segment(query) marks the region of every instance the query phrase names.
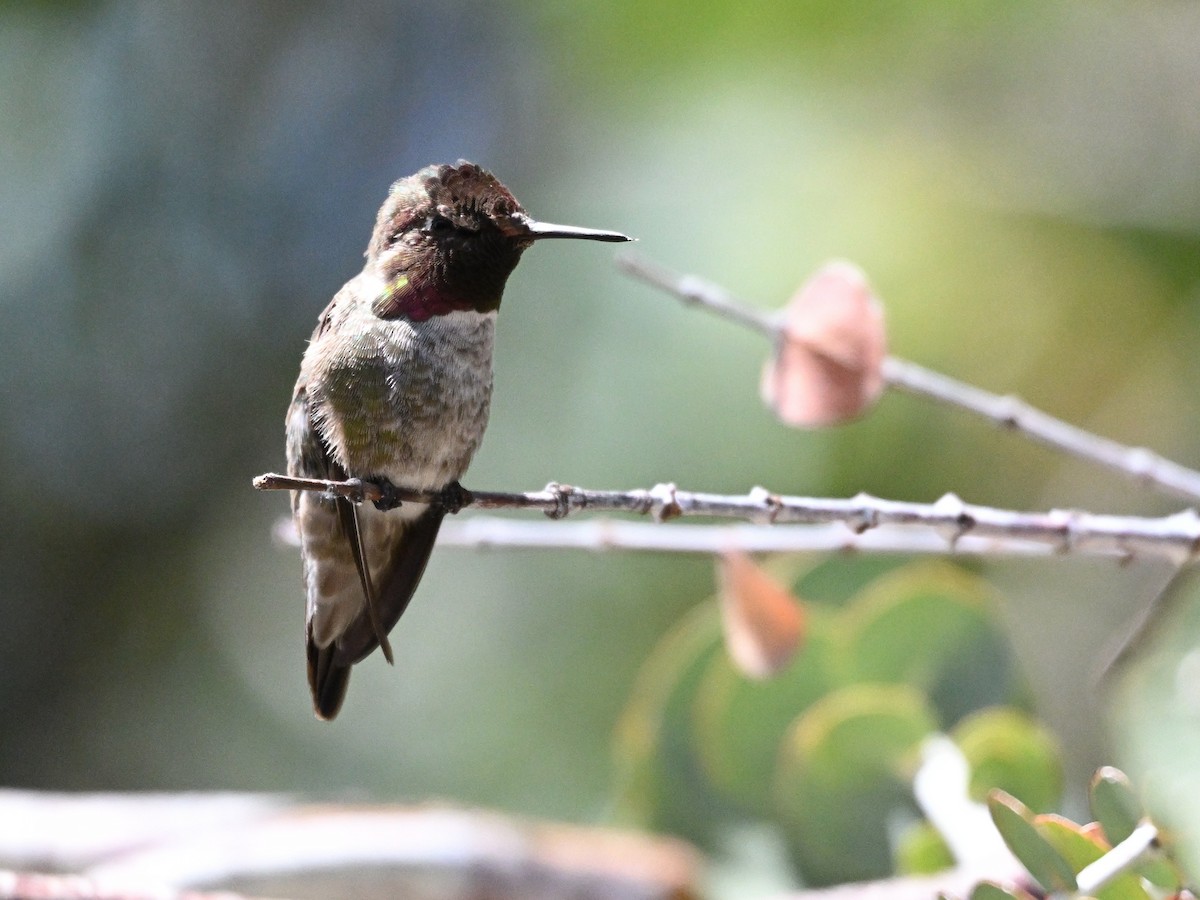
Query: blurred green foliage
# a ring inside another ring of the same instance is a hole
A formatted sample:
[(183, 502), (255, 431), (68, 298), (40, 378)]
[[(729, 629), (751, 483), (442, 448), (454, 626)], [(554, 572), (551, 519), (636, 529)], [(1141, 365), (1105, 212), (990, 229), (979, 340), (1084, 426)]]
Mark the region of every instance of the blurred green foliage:
[(930, 875), (948, 869), (955, 864), (954, 858), (940, 833), (927, 821), (913, 822), (899, 835), (893, 853), (896, 871), (905, 875)]
[[(1195, 570), (1182, 569), (1156, 603), (1152, 614), (1118, 663), (1109, 685), (1109, 714), (1123, 767), (1129, 770), (1155, 820), (1172, 829), (1181, 862), (1192, 872), (1200, 871), (1200, 812), (1194, 800), (1200, 790), (1200, 775), (1193, 752), (1200, 707), (1200, 581)], [(1101, 819), (1107, 823), (1120, 813), (1110, 813)], [(1121, 830), (1127, 827), (1130, 816), (1126, 812)], [(1098, 817), (1113, 804), (1108, 804), (1097, 811)], [(1118, 788), (1118, 797), (1129, 792)]]
[[(1001, 790), (994, 790), (987, 803), (993, 820), (1007, 846), (1044, 890), (1070, 896), (1093, 896), (1100, 900), (1148, 900), (1152, 897), (1185, 895), (1186, 878), (1174, 859), (1175, 841), (1157, 825), (1150, 841), (1140, 844), (1140, 852), (1122, 857), (1123, 863), (1099, 887), (1094, 874), (1083, 871), (1131, 836), (1137, 826), (1152, 824), (1124, 772), (1107, 766), (1096, 773), (1091, 782), (1090, 807), (1096, 821), (1084, 826), (1058, 815), (1035, 815), (1023, 802)], [(972, 900), (1023, 900), (1030, 893), (984, 881), (971, 894)]]
[(823, 698), (798, 717), (779, 753), (773, 800), (805, 883), (820, 885), (882, 877), (892, 871), (892, 855), (888, 834), (889, 818), (912, 804), (910, 783), (917, 766), (921, 741), (935, 731), (938, 723), (923, 694), (912, 686), (868, 683), (841, 688)]
[[(622, 813), (639, 824), (676, 832), (718, 851), (725, 834), (750, 817), (777, 827), (805, 883), (826, 884), (884, 876), (914, 850), (893, 847), (892, 832), (897, 815), (919, 818), (911, 790), (922, 741), (941, 730), (950, 731), (971, 766), (972, 787), (984, 791), (1000, 785), (1040, 808), (1052, 808), (1059, 800), (1061, 771), (1057, 746), (1027, 716), (1007, 704), (1021, 704), (1025, 695), (1011, 659), (1011, 650), (995, 616), (999, 601), (979, 578), (943, 564), (919, 564), (888, 572), (864, 587), (837, 612), (806, 604), (807, 631), (804, 645), (787, 670), (762, 683), (738, 674), (721, 648), (720, 622), (714, 603), (699, 606), (665, 637), (646, 663), (620, 725), (616, 747)], [(900, 649), (883, 639), (893, 634)]]
[(993, 707), (970, 714), (958, 722), (951, 734), (970, 766), (969, 792), (974, 801), (983, 802), (992, 790), (1002, 790), (1039, 812), (1052, 812), (1060, 801), (1063, 787), (1060, 754), (1058, 744), (1026, 715), (1013, 709)]

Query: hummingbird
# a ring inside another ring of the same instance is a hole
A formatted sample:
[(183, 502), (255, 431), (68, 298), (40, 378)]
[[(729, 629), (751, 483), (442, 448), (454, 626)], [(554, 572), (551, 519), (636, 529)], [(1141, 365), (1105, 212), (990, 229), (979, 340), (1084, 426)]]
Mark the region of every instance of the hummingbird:
[[(508, 189), (487, 170), (461, 159), (456, 165), (432, 165), (393, 183), (376, 219), (361, 272), (345, 284), (320, 315), (304, 356), (286, 419), (288, 475), (331, 480), (361, 479), (379, 485), (384, 497), (370, 505), (308, 491), (292, 491), (291, 506), (301, 545), (306, 601), (307, 672), (316, 717), (331, 721), (343, 704), (352, 667), (380, 647), (389, 664), (393, 661), (388, 635), (408, 605), (423, 574), (445, 513), (456, 511), (466, 496), (459, 482), (480, 445), (488, 419), (493, 383), (493, 331), (505, 284), (526, 249), (539, 240), (557, 238), (617, 242), (631, 239), (620, 233), (538, 222), (530, 217)], [(397, 502), (395, 489), (438, 492), (434, 503)]]

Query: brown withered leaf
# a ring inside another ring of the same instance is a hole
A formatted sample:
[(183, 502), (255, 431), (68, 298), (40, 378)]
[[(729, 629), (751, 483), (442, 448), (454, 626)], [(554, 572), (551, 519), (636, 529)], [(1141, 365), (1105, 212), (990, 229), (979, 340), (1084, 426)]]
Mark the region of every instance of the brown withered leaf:
[(837, 424), (859, 416), (876, 401), (883, 388), (882, 366), (887, 350), (883, 312), (862, 271), (850, 263), (837, 261), (826, 264), (800, 288), (783, 311), (782, 333), (771, 359), (765, 365), (760, 387), (763, 400), (784, 423), (795, 427), (818, 427)]
[(745, 553), (739, 550), (727, 550), (718, 557), (719, 592), (723, 629), (727, 650), (735, 666), (749, 678), (766, 679), (786, 668), (801, 645), (804, 631), (804, 616), (800, 602), (782, 585), (763, 570)]

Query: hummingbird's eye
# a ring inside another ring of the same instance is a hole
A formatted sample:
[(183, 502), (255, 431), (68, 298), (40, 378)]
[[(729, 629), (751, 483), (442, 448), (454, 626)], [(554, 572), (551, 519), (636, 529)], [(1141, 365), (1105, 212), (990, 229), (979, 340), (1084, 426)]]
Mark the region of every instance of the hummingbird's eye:
[(446, 217), (439, 215), (432, 215), (426, 221), (423, 231), (428, 234), (433, 235), (445, 235), (450, 233), (455, 230), (454, 224)]

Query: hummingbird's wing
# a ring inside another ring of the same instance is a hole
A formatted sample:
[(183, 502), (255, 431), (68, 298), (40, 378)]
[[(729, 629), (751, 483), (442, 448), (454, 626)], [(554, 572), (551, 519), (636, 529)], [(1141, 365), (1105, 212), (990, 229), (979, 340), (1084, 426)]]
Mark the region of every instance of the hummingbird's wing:
[[(294, 491), (292, 495), (293, 514), (303, 549), (306, 596), (306, 622), (307, 670), (315, 711), (321, 718), (332, 719), (339, 710), (348, 687), (350, 666), (337, 664), (334, 659), (336, 648), (330, 643), (320, 646), (314, 636), (314, 620), (323, 600), (322, 593), (330, 593), (339, 580), (329, 570), (345, 569), (344, 556), (360, 573), (362, 564), (355, 556), (359, 550), (359, 541), (350, 542), (346, 527), (347, 520), (354, 522), (354, 511), (349, 501), (321, 496), (313, 492)], [(311, 419), (305, 385), (298, 382), (287, 419), (288, 475), (331, 480), (345, 480), (346, 474), (332, 458)]]
[[(442, 510), (428, 507), (415, 517), (402, 522), (400, 533), (393, 542), (391, 556), (377, 588), (376, 607), (382, 634), (386, 635), (392, 630), (407, 607), (421, 579), (436, 540), (444, 514)], [(371, 653), (379, 643), (378, 632), (365, 607), (358, 617), (345, 629), (337, 640), (335, 659), (339, 664), (351, 665), (361, 660)]]

